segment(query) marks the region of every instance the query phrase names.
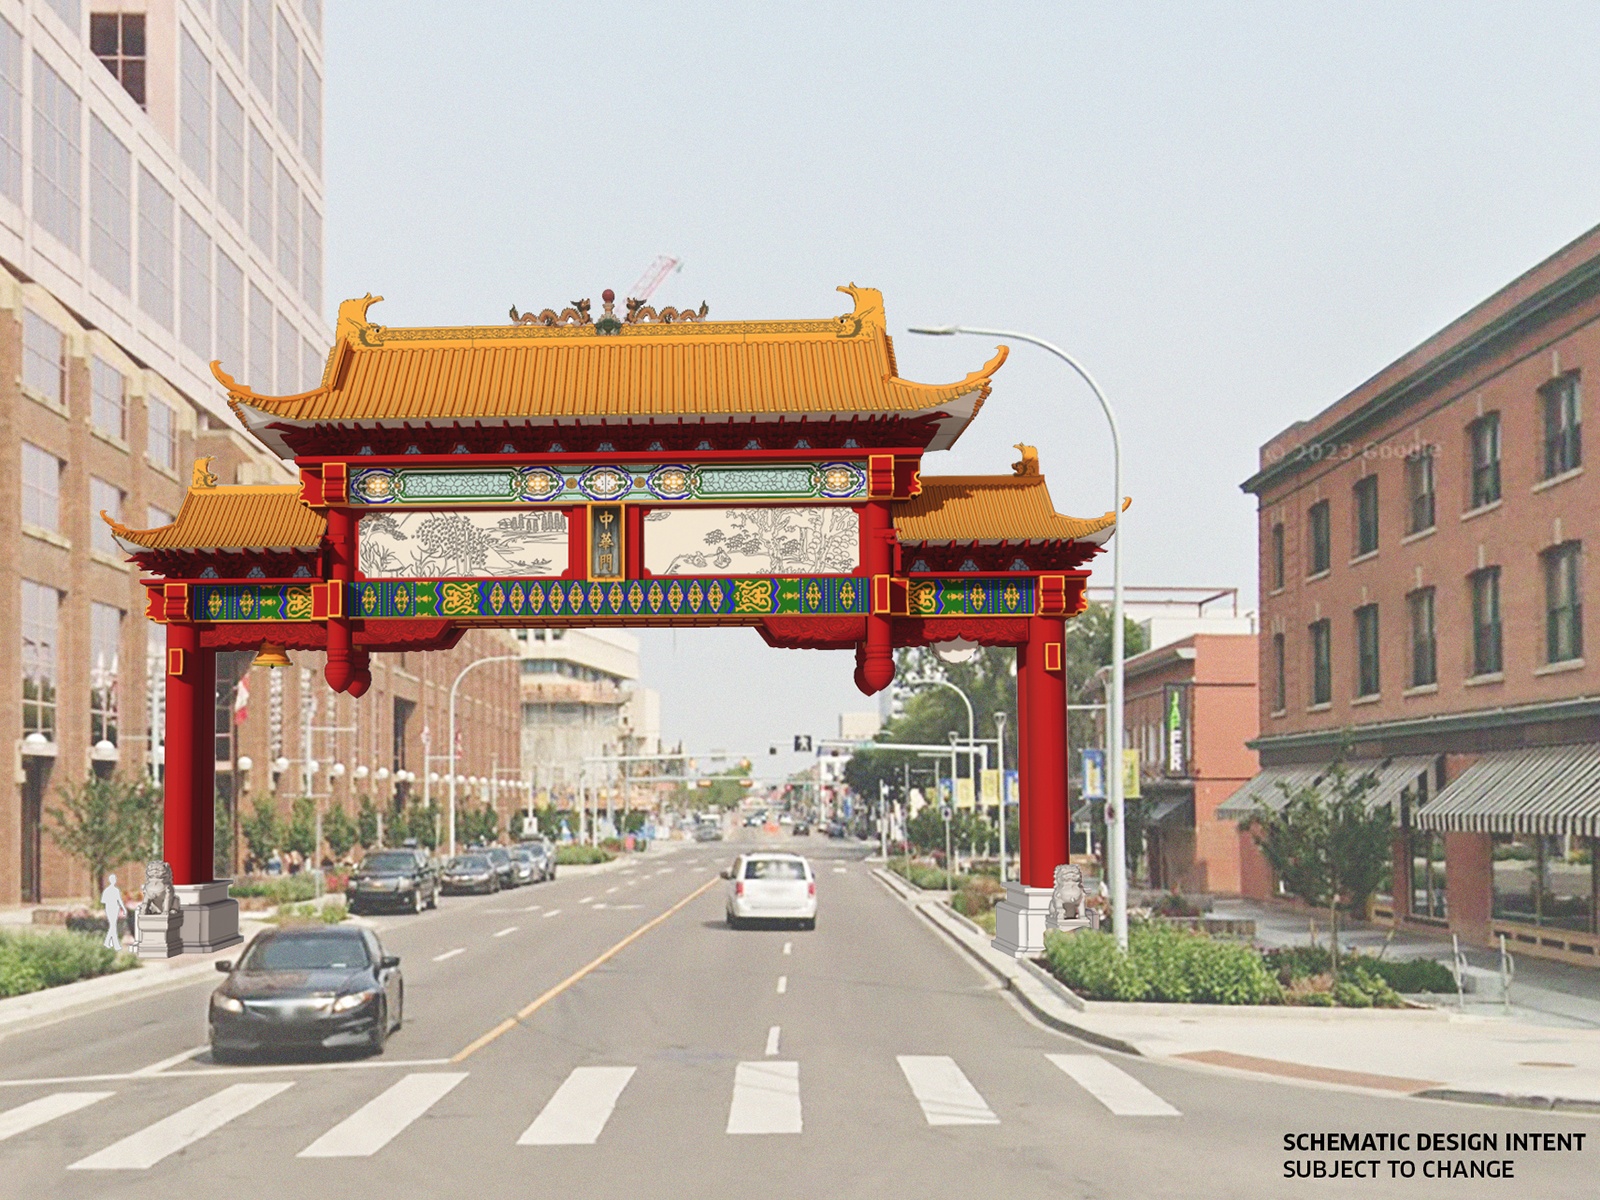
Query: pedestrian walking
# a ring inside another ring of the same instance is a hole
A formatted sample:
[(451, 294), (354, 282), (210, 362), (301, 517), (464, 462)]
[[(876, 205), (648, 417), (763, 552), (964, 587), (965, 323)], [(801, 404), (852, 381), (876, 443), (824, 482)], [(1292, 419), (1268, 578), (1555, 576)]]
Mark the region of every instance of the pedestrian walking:
[(117, 876), (113, 873), (108, 876), (108, 883), (103, 891), (100, 899), (106, 915), (108, 930), (104, 943), (106, 948), (114, 951), (121, 949), (121, 941), (119, 933), (119, 919), (127, 915), (127, 910), (117, 885)]

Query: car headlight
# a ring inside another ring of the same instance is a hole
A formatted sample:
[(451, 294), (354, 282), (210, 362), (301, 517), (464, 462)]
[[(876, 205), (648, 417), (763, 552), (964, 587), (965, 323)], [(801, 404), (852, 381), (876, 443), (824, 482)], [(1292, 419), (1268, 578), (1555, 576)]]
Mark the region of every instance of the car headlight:
[(358, 992), (341, 995), (334, 1002), (332, 1006), (332, 1012), (343, 1012), (360, 1007), (376, 998), (377, 994), (376, 990), (369, 989)]
[(219, 992), (213, 994), (213, 1003), (214, 1007), (233, 1013), (241, 1013), (245, 1010), (243, 1003), (235, 998)]
[(398, 890), (408, 890), (412, 889), (416, 886), (414, 880), (407, 878), (403, 878), (398, 881), (397, 886)]

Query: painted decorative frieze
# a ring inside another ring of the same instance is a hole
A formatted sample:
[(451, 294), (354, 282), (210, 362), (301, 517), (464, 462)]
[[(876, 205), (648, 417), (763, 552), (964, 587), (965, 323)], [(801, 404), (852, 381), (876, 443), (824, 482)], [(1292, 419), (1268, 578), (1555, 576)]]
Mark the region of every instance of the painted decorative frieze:
[(1031, 577), (1002, 578), (911, 580), (909, 587), (908, 602), (910, 615), (916, 617), (953, 616), (1007, 616), (1032, 614), (1035, 607), (1035, 580)]
[(651, 510), (644, 523), (644, 564), (652, 576), (685, 575), (795, 573), (817, 574), (846, 573), (856, 570), (860, 562), (859, 516), (853, 508), (818, 506), (794, 507), (750, 507), (734, 508), (688, 507)]
[(195, 584), (190, 589), (190, 611), (195, 619), (213, 622), (299, 622), (313, 620), (312, 584)]
[(361, 573), (368, 578), (515, 577), (559, 576), (569, 565), (567, 516), (562, 512), (389, 511), (361, 515), (358, 530), (358, 562)]
[(864, 461), (841, 461), (818, 464), (692, 465), (682, 463), (509, 467), (377, 467), (352, 470), (349, 489), (351, 504), (392, 507), (455, 505), (531, 506), (619, 501), (654, 503), (724, 501), (846, 501), (866, 498), (869, 485)]

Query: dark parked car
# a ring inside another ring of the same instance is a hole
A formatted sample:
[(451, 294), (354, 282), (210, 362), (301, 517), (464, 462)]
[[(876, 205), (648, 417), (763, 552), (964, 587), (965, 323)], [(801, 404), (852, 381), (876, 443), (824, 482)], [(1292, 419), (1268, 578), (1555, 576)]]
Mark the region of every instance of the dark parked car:
[(514, 864), (506, 848), (498, 845), (478, 848), (475, 852), (489, 858), (499, 877), (500, 886), (507, 889), (516, 887), (518, 883)]
[(376, 851), (367, 855), (351, 877), (346, 888), (346, 903), (351, 914), (382, 909), (396, 909), (420, 913), (424, 907), (437, 907), (438, 878), (425, 852), (406, 849)]
[(236, 965), (224, 959), (215, 966), (228, 976), (211, 997), (209, 1019), (212, 1058), (220, 1063), (253, 1051), (331, 1049), (361, 1046), (380, 1053), (390, 1032), (400, 1027), (403, 1017), (404, 989), (399, 957), (386, 956), (373, 931), (354, 927), (295, 927), (265, 931), (254, 938)]
[(811, 831), (809, 824), (803, 821), (797, 821), (793, 824), (792, 831), (792, 836), (809, 836)]
[(500, 876), (487, 854), (473, 853), (454, 857), (446, 866), (441, 876), (441, 886), (444, 894), (467, 892), (493, 893), (500, 890)]
[(557, 864), (554, 850), (550, 843), (541, 840), (522, 843), (520, 848), (527, 851), (532, 857), (536, 870), (536, 881), (543, 881), (554, 879), (556, 875)]
[(826, 829), (826, 833), (829, 838), (841, 838), (847, 836), (847, 829), (843, 822), (838, 821), (828, 822)]

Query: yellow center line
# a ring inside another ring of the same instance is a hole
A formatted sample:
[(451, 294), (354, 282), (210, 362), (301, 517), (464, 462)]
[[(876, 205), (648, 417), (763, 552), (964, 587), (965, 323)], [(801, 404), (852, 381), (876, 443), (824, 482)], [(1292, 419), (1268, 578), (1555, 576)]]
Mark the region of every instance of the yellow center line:
[(529, 1017), (543, 1006), (601, 966), (636, 940), (669, 918), (703, 894), (720, 880), (714, 877), (664, 911), (639, 927), (594, 959), (546, 991), (516, 1013), (482, 1035), (454, 1055), (449, 1061), (453, 1063), (461, 1062)]

